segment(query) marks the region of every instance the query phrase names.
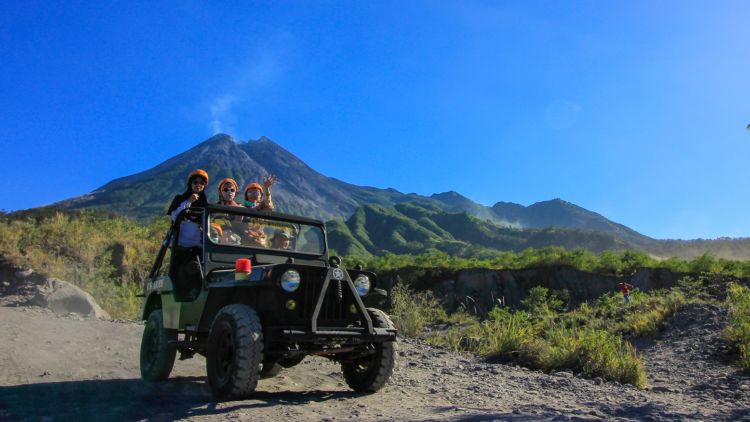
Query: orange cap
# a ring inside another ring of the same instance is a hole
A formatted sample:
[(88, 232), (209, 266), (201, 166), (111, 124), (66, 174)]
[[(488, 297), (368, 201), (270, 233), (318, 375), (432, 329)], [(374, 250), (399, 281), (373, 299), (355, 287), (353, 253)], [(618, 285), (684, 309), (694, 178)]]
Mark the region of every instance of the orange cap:
[(245, 189), (245, 199), (247, 199), (247, 193), (248, 191), (256, 189), (262, 192), (263, 192), (263, 187), (258, 183), (249, 183)]
[(196, 169), (190, 173), (187, 180), (188, 184), (190, 184), (190, 182), (194, 176), (198, 176), (203, 178), (208, 185), (209, 179), (208, 175), (206, 171), (201, 169)]

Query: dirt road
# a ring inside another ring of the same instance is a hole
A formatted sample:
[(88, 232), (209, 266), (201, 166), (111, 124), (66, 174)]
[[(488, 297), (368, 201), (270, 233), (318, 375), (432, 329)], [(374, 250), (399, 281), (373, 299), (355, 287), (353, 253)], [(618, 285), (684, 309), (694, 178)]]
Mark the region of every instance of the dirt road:
[(338, 366), (322, 358), (309, 358), (275, 378), (260, 381), (256, 394), (249, 400), (216, 402), (205, 387), (205, 370), (203, 357), (177, 362), (169, 382), (149, 384), (139, 378), (138, 358), (142, 326), (136, 323), (100, 321), (73, 316), (61, 317), (41, 308), (0, 307), (0, 420), (131, 420), (168, 421), (178, 419), (197, 421), (254, 420), (260, 421), (303, 420), (441, 420), (464, 421), (506, 420), (750, 420), (750, 378), (715, 358), (722, 345), (717, 336), (725, 315), (718, 308), (707, 307), (687, 308), (678, 318), (675, 328), (653, 343), (642, 347), (646, 363), (653, 375), (651, 389), (641, 390), (620, 384), (578, 378), (572, 373), (545, 374), (512, 366), (486, 363), (470, 356), (434, 348), (413, 340), (400, 340), (397, 367), (389, 384), (380, 393), (365, 395), (351, 392), (343, 381)]

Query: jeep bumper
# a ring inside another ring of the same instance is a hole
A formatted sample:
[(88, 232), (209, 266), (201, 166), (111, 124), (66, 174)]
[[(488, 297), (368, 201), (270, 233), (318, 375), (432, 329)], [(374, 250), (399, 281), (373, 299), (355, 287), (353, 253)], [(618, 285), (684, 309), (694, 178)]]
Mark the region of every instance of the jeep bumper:
[(309, 342), (317, 344), (344, 343), (348, 344), (369, 343), (377, 343), (382, 342), (395, 341), (397, 332), (395, 329), (381, 328), (374, 328), (372, 333), (368, 333), (365, 329), (355, 328), (324, 328), (315, 331), (288, 329), (281, 329), (278, 333), (279, 339), (285, 339), (291, 342)]

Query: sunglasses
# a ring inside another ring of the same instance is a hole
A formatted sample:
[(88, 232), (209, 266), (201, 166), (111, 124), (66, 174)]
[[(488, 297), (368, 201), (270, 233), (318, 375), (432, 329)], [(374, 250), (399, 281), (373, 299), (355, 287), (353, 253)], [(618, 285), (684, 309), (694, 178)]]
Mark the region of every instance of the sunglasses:
[(237, 191), (235, 189), (225, 188), (224, 187), (223, 192), (233, 192)]
[(192, 185), (193, 184), (205, 185), (207, 183), (201, 179), (196, 179), (192, 181)]

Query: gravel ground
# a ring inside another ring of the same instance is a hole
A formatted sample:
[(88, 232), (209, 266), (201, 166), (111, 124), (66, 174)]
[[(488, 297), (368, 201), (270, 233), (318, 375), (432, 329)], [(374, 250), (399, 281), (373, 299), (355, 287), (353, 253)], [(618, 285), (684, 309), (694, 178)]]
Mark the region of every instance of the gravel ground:
[(351, 392), (343, 381), (338, 365), (321, 358), (306, 358), (300, 365), (282, 372), (278, 377), (260, 381), (256, 394), (249, 400), (216, 402), (205, 386), (205, 363), (202, 357), (177, 362), (169, 381), (152, 385), (139, 379), (138, 356), (142, 324), (94, 320), (71, 315), (59, 317), (47, 310), (33, 307), (0, 307), (0, 420), (132, 420), (165, 421), (178, 419), (200, 421), (239, 420), (319, 420), (438, 420), (463, 421), (508, 420), (528, 421), (545, 420), (750, 420), (750, 378), (728, 362), (720, 331), (726, 323), (726, 311), (714, 305), (690, 305), (678, 313), (674, 326), (656, 340), (639, 346), (650, 375), (650, 388), (642, 389), (596, 379), (582, 379), (569, 372), (548, 374), (508, 365), (487, 363), (475, 357), (440, 349), (412, 339), (399, 340), (397, 365), (389, 384), (378, 393), (367, 395)]

